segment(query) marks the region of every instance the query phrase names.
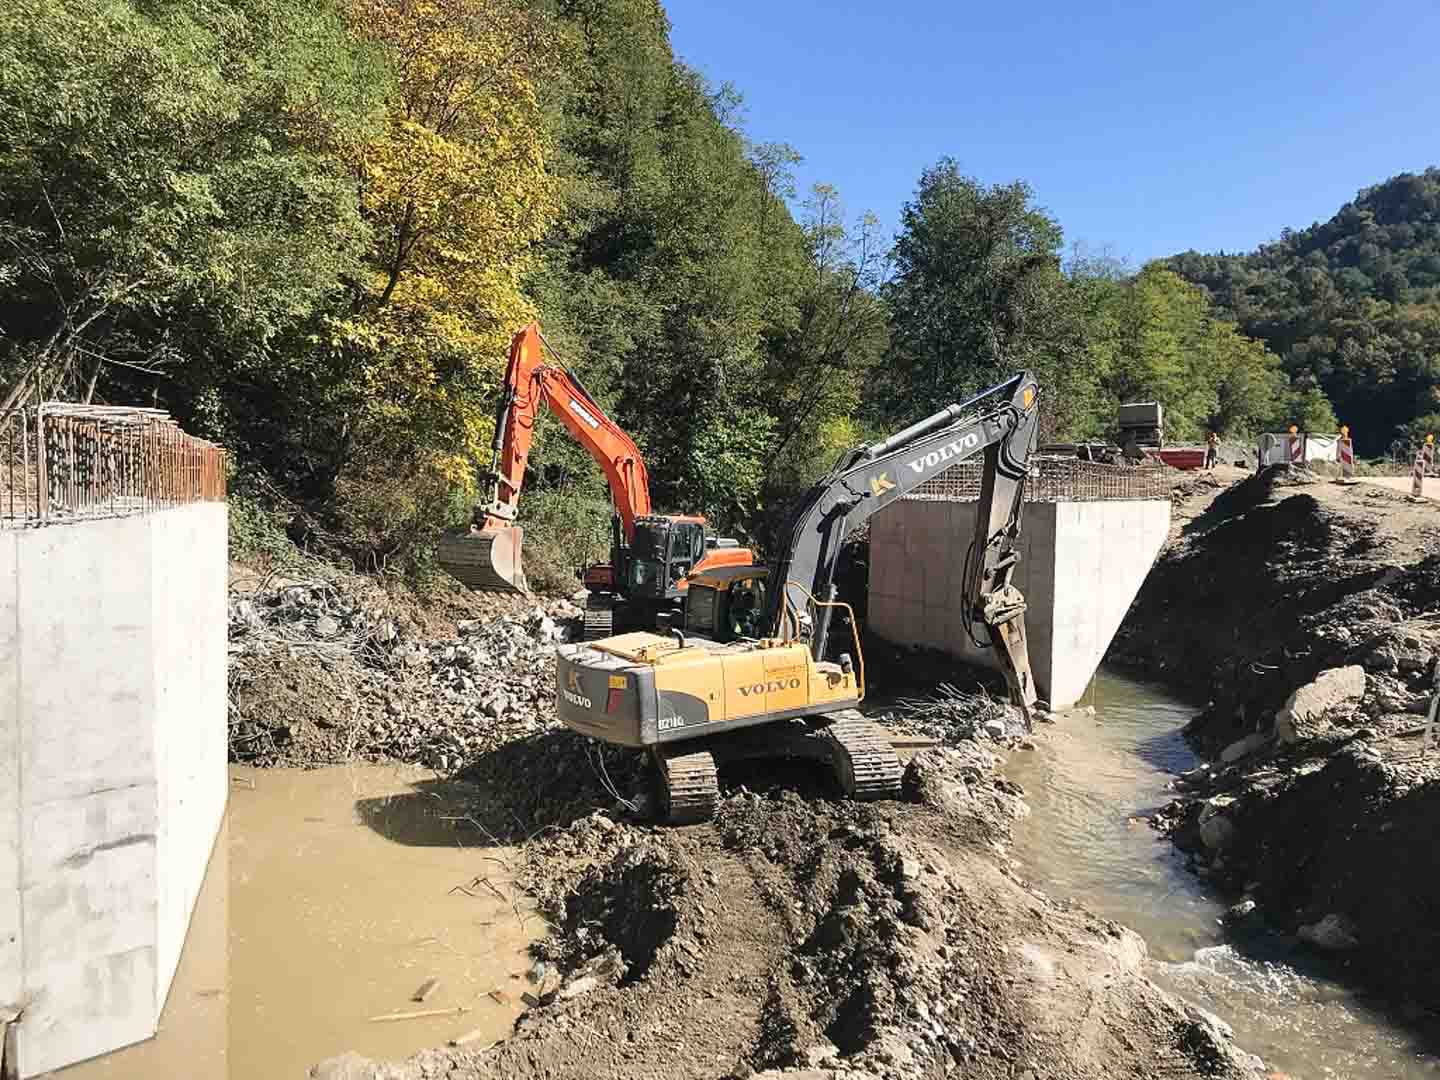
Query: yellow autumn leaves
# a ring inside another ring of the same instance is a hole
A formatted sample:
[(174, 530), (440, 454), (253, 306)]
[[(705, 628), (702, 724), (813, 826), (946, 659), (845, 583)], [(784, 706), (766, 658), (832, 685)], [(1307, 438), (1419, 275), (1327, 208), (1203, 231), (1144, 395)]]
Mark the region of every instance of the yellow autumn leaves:
[(348, 14), (356, 31), (382, 51), (395, 79), (384, 119), (372, 137), (352, 151), (362, 210), (375, 236), (366, 278), (356, 283), (354, 313), (339, 323), (337, 339), (360, 369), (367, 399), (358, 425), (386, 431), (374, 441), (419, 461), (450, 487), (470, 488), (475, 460), (485, 454), (490, 435), (489, 401), (512, 331), (534, 315), (520, 284), (533, 265), (535, 246), (559, 212), (554, 184), (546, 172), (547, 141), (534, 79), (553, 65), (546, 53), (550, 34), (536, 16), (501, 0), (350, 0)]

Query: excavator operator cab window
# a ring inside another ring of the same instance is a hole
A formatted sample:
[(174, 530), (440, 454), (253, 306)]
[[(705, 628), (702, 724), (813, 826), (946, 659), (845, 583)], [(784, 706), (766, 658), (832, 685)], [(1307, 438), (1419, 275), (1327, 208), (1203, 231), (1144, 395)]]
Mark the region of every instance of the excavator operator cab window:
[(736, 581), (730, 589), (725, 629), (727, 640), (760, 638), (764, 606), (764, 582), (761, 578)]
[(683, 579), (704, 556), (704, 534), (703, 527), (696, 523), (677, 523), (671, 526), (669, 552), (669, 575), (672, 583)]

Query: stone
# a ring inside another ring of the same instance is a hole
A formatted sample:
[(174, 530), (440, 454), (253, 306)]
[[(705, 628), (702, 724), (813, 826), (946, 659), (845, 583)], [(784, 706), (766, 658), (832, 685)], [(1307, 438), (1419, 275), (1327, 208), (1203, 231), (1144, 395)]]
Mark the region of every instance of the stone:
[(1200, 826), (1200, 835), (1203, 843), (1210, 851), (1221, 851), (1230, 843), (1235, 831), (1235, 826), (1228, 818), (1221, 815), (1216, 815), (1205, 821)]
[(917, 860), (909, 859), (903, 859), (901, 866), (901, 876), (902, 880), (911, 881), (918, 879), (921, 873), (921, 865)]
[(308, 1074), (311, 1080), (384, 1080), (385, 1074), (376, 1063), (352, 1051), (344, 1054), (329, 1058), (311, 1067)]
[(1270, 740), (1270, 732), (1255, 732), (1226, 746), (1219, 757), (1224, 764), (1230, 764), (1255, 752), (1267, 744)]
[(1301, 940), (1326, 950), (1338, 951), (1356, 948), (1360, 944), (1352, 923), (1343, 915), (1332, 913), (1313, 924), (1300, 926), (1296, 934)]
[(583, 995), (597, 988), (601, 983), (595, 975), (587, 975), (569, 982), (560, 990), (558, 995), (561, 1000), (569, 1000)]
[(1357, 664), (1323, 671), (1315, 680), (1292, 693), (1276, 716), (1276, 730), (1281, 743), (1293, 744), (1305, 738), (1325, 713), (1354, 707), (1364, 697), (1366, 686), (1365, 670)]
[(315, 622), (315, 631), (318, 636), (327, 638), (335, 636), (339, 632), (340, 626), (337, 620), (327, 615), (319, 617)]
[(1223, 920), (1226, 925), (1234, 929), (1257, 928), (1263, 925), (1263, 918), (1255, 900), (1248, 897), (1228, 908)]
[(1393, 653), (1385, 649), (1377, 649), (1365, 657), (1364, 662), (1365, 669), (1376, 672), (1387, 672), (1397, 669), (1397, 659)]
[(807, 1049), (802, 1056), (803, 1060), (811, 1067), (819, 1067), (828, 1060), (839, 1056), (839, 1049), (831, 1043), (826, 1042), (817, 1044)]
[(1005, 738), (1006, 732), (1005, 724), (1000, 720), (989, 720), (984, 725), (984, 730), (986, 734), (997, 741)]

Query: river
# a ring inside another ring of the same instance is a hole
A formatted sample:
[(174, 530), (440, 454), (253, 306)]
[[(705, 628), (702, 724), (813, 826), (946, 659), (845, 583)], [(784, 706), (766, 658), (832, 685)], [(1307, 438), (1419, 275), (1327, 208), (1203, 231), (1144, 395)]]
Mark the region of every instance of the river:
[(1022, 874), (1054, 896), (1070, 898), (1141, 933), (1149, 947), (1149, 976), (1164, 988), (1220, 1016), (1234, 1028), (1239, 1043), (1294, 1080), (1435, 1080), (1440, 1063), (1422, 1053), (1418, 1040), (1356, 994), (1324, 978), (1302, 971), (1306, 955), (1288, 940), (1271, 936), (1236, 945), (1228, 942), (1219, 922), (1230, 900), (1218, 896), (1186, 868), (1183, 857), (1141, 819), (1144, 814), (1169, 800), (1168, 780), (1197, 763), (1179, 733), (1195, 709), (1156, 688), (1108, 671), (1099, 673), (1084, 704), (1095, 706), (1093, 717), (1078, 709), (1037, 730), (1036, 751), (1013, 753), (1005, 772), (1024, 787), (1033, 813), (1018, 827), (1013, 851)]
[[(251, 1080), (305, 1076), (311, 1064), (349, 1049), (377, 1059), (399, 1059), (465, 1034), (479, 1046), (506, 1037), (522, 1009), (528, 946), (544, 926), (518, 895), (507, 872), (508, 849), (475, 847), (476, 831), (465, 827), (468, 788), (415, 768), (356, 765), (313, 770), (232, 768), (229, 806), (156, 1039), (52, 1074), (58, 1080), (153, 1080), (158, 1077)], [(387, 1020), (373, 1018), (445, 1009), (444, 1015)], [(421, 1003), (410, 999), (431, 978), (440, 980)]]

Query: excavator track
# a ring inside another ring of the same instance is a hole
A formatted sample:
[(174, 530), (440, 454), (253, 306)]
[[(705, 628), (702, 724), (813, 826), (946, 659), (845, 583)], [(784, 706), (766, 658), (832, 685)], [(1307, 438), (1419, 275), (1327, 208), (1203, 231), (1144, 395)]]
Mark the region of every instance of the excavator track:
[(837, 781), (843, 796), (860, 801), (869, 801), (898, 798), (900, 792), (903, 769), (885, 731), (854, 709), (833, 714), (832, 721), (816, 733), (830, 743), (831, 759)]
[(592, 641), (614, 636), (615, 604), (613, 595), (607, 593), (592, 594), (587, 597), (584, 615), (583, 640)]
[(654, 754), (660, 777), (662, 818), (670, 824), (691, 824), (706, 821), (713, 815), (719, 796), (718, 772), (714, 756), (707, 750), (680, 753), (657, 748)]

